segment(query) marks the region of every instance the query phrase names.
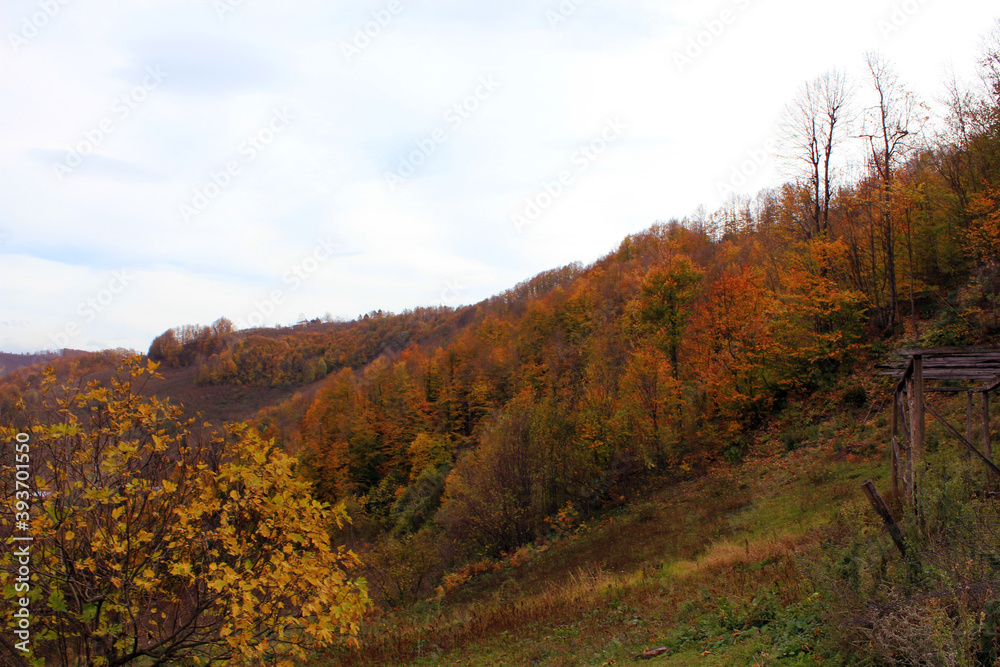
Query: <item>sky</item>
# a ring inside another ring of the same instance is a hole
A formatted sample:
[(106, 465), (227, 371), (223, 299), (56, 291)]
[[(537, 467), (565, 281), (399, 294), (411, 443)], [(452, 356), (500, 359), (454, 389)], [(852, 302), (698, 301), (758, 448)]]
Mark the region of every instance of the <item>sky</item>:
[(716, 209), (729, 191), (750, 195), (789, 177), (779, 146), (781, 114), (803, 84), (836, 66), (857, 80), (859, 110), (865, 106), (864, 53), (878, 50), (892, 62), (901, 83), (934, 110), (948, 72), (972, 81), (978, 47), (1000, 13), (994, 2), (963, 0), (844, 0), (835, 4), (782, 0), (659, 1), (639, 0), (360, 0), (329, 2), (313, 0), (2, 0), (0, 21), (0, 351), (125, 348), (143, 350), (164, 329), (228, 317), (240, 328), (325, 317), (352, 319), (370, 311), (476, 303), (542, 271), (576, 261), (590, 263), (656, 222)]

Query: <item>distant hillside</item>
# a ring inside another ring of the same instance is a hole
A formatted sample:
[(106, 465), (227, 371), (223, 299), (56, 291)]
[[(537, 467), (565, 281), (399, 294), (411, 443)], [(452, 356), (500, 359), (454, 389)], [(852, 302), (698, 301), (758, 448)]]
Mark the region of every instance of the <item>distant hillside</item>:
[[(226, 422), (251, 420), (264, 408), (282, 403), (298, 395), (311, 396), (313, 391), (290, 385), (277, 387), (219, 386), (199, 384), (195, 382), (197, 367), (184, 367), (174, 368), (160, 366), (159, 373), (162, 377), (146, 381), (139, 392), (143, 395), (159, 397), (183, 406), (185, 418), (200, 415), (199, 424), (209, 422), (213, 428), (219, 428)], [(73, 386), (96, 381), (106, 386), (118, 367), (123, 356), (130, 352), (123, 350), (100, 352), (80, 352), (70, 355), (45, 357), (35, 364), (17, 369), (0, 380), (0, 413), (13, 412), (16, 396), (24, 396), (31, 407), (37, 407), (43, 369), (52, 365), (61, 383), (68, 382)]]
[(69, 357), (86, 353), (79, 350), (64, 349), (57, 351), (45, 351), (41, 352), (20, 354), (14, 353), (0, 352), (0, 378), (19, 369), (65, 357)]

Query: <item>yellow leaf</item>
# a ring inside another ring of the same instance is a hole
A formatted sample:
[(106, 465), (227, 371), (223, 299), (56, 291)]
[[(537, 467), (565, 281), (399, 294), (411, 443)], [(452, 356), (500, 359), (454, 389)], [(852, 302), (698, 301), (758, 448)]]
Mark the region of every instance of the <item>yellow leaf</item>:
[(191, 568), (191, 564), (187, 562), (178, 562), (173, 564), (171, 568), (171, 574), (184, 576), (185, 575), (190, 576), (192, 571)]

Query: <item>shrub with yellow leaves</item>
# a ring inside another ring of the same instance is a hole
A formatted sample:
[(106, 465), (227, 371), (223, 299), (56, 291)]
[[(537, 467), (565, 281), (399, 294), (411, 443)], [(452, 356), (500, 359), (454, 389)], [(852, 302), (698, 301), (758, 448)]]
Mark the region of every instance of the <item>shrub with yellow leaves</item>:
[[(313, 499), (309, 485), (295, 475), (296, 460), (244, 425), (230, 425), (224, 434), (204, 438), (191, 433), (192, 421), (182, 422), (180, 408), (141, 394), (143, 382), (155, 373), (157, 365), (130, 357), (106, 387), (97, 383), (57, 388), (53, 373), (45, 375), (44, 391), (55, 403), (41, 419), (21, 415), (21, 423), (0, 425), (0, 466), (9, 469), (17, 433), (29, 435), (34, 469), (30, 527), (32, 538), (30, 591), (15, 590), (11, 549), (0, 555), (0, 583), (5, 601), (0, 621), (9, 628), (15, 599), (28, 595), (33, 623), (30, 655), (18, 652), (26, 664), (100, 665), (237, 664), (259, 661), (289, 665), (310, 650), (339, 641), (353, 642), (360, 619), (370, 605), (365, 582), (348, 574), (359, 563), (353, 553), (331, 545), (328, 530), (349, 520), (342, 505), (332, 508)], [(13, 469), (1, 471), (0, 492), (5, 509), (14, 505)], [(10, 539), (12, 525), (0, 526), (0, 538)]]

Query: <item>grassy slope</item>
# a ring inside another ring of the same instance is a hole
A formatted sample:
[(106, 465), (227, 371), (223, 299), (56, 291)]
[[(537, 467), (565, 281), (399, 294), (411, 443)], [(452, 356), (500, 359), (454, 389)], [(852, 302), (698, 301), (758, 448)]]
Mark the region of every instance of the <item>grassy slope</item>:
[(315, 664), (509, 665), (608, 665), (632, 663), (645, 648), (668, 645), (671, 653), (653, 659), (659, 665), (764, 665), (787, 653), (781, 664), (816, 664), (815, 599), (802, 569), (817, 554), (818, 528), (828, 522), (846, 500), (861, 498), (860, 484), (870, 477), (884, 493), (888, 485), (881, 438), (886, 430), (868, 410), (818, 404), (814, 398), (812, 408), (794, 406), (761, 438), (743, 464), (719, 464), (706, 476), (647, 492), (627, 504), (548, 544), (526, 548), (497, 571), (478, 576), (445, 597), (368, 622), (360, 651), (319, 660)]
[(160, 367), (158, 371), (164, 378), (149, 381), (144, 390), (143, 394), (154, 394), (160, 397), (170, 397), (171, 402), (183, 405), (186, 416), (194, 416), (194, 412), (200, 412), (203, 418), (217, 428), (225, 422), (236, 421), (250, 421), (265, 407), (277, 405), (291, 398), (297, 393), (314, 394), (320, 382), (304, 387), (268, 387), (225, 385), (196, 385), (197, 367), (177, 368)]

